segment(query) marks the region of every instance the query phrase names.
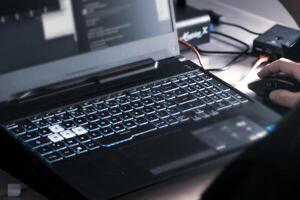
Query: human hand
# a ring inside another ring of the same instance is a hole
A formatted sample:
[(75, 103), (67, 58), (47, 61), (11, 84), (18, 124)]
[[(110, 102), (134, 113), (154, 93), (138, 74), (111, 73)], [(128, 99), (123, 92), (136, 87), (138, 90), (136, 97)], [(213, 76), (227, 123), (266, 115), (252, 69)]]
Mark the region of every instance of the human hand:
[[(275, 74), (284, 74), (288, 76), (291, 76), (299, 81), (300, 81), (300, 64), (291, 61), (286, 59), (280, 59), (268, 65), (261, 70), (257, 75), (261, 78)], [(269, 98), (275, 103), (282, 106), (291, 108), (295, 106), (300, 100), (300, 92), (292, 92), (285, 90), (277, 90), (272, 92), (271, 91)]]

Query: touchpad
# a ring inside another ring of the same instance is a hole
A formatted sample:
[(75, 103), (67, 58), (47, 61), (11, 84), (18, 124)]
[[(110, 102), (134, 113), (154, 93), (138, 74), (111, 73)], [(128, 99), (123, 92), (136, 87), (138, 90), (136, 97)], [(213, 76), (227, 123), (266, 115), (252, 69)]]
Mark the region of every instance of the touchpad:
[(137, 164), (148, 170), (155, 175), (163, 173), (192, 163), (206, 158), (217, 153), (208, 146), (188, 133), (176, 132), (174, 133), (160, 137), (120, 149), (122, 152), (124, 154)]

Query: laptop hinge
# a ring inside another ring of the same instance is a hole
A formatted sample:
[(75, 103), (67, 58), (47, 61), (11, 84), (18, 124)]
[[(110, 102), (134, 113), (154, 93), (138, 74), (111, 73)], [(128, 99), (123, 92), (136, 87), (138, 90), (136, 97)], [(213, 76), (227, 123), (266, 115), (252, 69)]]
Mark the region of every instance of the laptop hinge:
[(145, 60), (117, 67), (116, 68), (99, 73), (77, 79), (43, 87), (17, 94), (10, 98), (8, 102), (19, 103), (23, 103), (35, 100), (49, 96), (85, 87), (95, 84), (106, 84), (117, 81), (123, 79), (127, 79), (131, 77), (137, 76), (144, 73), (156, 70), (159, 68), (159, 62), (152, 59), (145, 59)]

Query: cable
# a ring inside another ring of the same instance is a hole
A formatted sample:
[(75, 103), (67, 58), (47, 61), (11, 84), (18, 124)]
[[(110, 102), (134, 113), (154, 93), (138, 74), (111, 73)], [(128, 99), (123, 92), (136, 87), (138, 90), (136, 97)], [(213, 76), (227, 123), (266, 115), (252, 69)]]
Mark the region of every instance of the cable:
[(199, 52), (197, 49), (197, 47), (196, 47), (190, 43), (182, 39), (179, 39), (179, 43), (180, 43), (185, 46), (189, 48), (196, 54), (199, 64), (201, 68), (205, 68), (203, 66), (203, 64), (200, 53)]
[(234, 63), (244, 55), (245, 55), (249, 54), (250, 46), (244, 42), (238, 39), (226, 34), (219, 32), (214, 31), (212, 34), (218, 35), (232, 40), (237, 42), (241, 44), (247, 48), (243, 51), (239, 52), (214, 51), (203, 51), (196, 46), (184, 40), (180, 39), (179, 42), (183, 45), (191, 49), (196, 55), (199, 62), (199, 65), (203, 68), (204, 68), (200, 53), (203, 52), (203, 53), (208, 52), (212, 52), (218, 54), (224, 53), (225, 54), (238, 54), (228, 63), (224, 66), (219, 68), (215, 68), (207, 69), (205, 70), (212, 72), (219, 72), (224, 71), (229, 69), (233, 63)]
[(225, 25), (234, 27), (239, 28), (249, 33), (256, 35), (262, 35), (262, 33), (255, 32), (247, 28), (237, 24), (228, 22), (221, 21), (220, 23), (221, 25)]
[[(232, 40), (241, 44), (246, 47), (244, 51), (238, 52), (234, 52), (234, 54), (237, 54), (239, 54), (238, 55), (234, 57), (231, 61), (224, 66), (223, 67), (207, 69), (207, 71), (214, 72), (219, 72), (227, 70), (231, 67), (232, 63), (233, 64), (244, 55), (245, 55), (249, 54), (250, 46), (244, 42), (238, 39), (226, 34), (219, 32), (214, 31), (212, 34), (218, 35)], [(195, 47), (200, 53), (201, 51), (198, 47)], [(233, 54), (233, 53), (226, 52), (225, 54)]]

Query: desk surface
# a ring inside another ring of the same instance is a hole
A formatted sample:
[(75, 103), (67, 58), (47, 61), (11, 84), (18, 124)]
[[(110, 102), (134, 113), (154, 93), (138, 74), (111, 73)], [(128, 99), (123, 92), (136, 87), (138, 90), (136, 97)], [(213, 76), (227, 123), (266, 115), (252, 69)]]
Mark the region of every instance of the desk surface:
[[(250, 1), (244, 0), (190, 0), (189, 4), (198, 8), (208, 8), (224, 15), (226, 21), (235, 22), (245, 26), (258, 32), (263, 32), (272, 26), (276, 21), (292, 27), (297, 27), (296, 23), (276, 0), (263, 0), (265, 1), (255, 0)], [(129, 199), (145, 199), (154, 200), (158, 199), (171, 200), (196, 200), (207, 187), (222, 168), (221, 166), (216, 168), (208, 170), (204, 172), (195, 170), (193, 173), (174, 178), (168, 181), (128, 195), (121, 198), (122, 200)], [(248, 74), (255, 59), (250, 57), (245, 57), (231, 67), (230, 70), (215, 74), (231, 84), (237, 84), (244, 76)], [(233, 41), (224, 40), (214, 36), (209, 44), (203, 45), (199, 48), (210, 50), (222, 49), (225, 50), (236, 50), (237, 46), (231, 45)], [(234, 28), (228, 27), (221, 27), (219, 31), (235, 36), (251, 45), (255, 36)], [(222, 66), (233, 58), (230, 56), (218, 55), (220, 56), (204, 56), (204, 64), (207, 68), (211, 67)], [(5, 197), (7, 184), (10, 183), (19, 183), (17, 180), (1, 171), (0, 172), (0, 200), (9, 199)], [(34, 191), (24, 186), (24, 191), (21, 198), (16, 198), (21, 200), (34, 199), (46, 199)], [(191, 52), (184, 55), (189, 59), (194, 60), (194, 56)], [(245, 87), (239, 85), (239, 89), (249, 94)], [(265, 8), (269, 8), (272, 7), (272, 12), (265, 12)], [(256, 78), (255, 73), (248, 80), (248, 82)], [(263, 17), (267, 17), (273, 20), (269, 20)], [(254, 5), (260, 5), (258, 7)]]

